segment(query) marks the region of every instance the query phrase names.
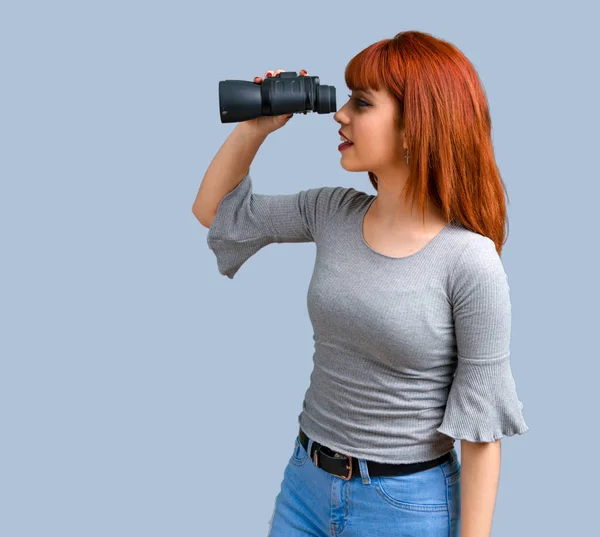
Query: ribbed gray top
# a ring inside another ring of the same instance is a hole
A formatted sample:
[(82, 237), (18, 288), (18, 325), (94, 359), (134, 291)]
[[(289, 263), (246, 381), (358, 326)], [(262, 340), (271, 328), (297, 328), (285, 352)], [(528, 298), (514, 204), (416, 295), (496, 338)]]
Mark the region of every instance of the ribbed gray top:
[(291, 194), (267, 195), (253, 193), (250, 173), (221, 201), (207, 236), (208, 247), (215, 253), (219, 272), (231, 279), (247, 259), (267, 244), (287, 242), (316, 242), (316, 260), (307, 295), (308, 312), (314, 331), (314, 365), (298, 422), (308, 436), (336, 451), (377, 462), (408, 463), (433, 459), (453, 449), (455, 438), (484, 443), (527, 431), (510, 364), (511, 307), (507, 277), (493, 241), (452, 221), (421, 250), (399, 259), (376, 252), (365, 241), (362, 231), (363, 215), (376, 196), (345, 187), (319, 187)]

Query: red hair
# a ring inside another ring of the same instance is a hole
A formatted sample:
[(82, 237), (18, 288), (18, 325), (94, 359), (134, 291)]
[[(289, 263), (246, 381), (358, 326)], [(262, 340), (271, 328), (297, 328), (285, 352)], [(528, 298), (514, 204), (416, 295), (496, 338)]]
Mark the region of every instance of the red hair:
[[(472, 64), (456, 46), (425, 33), (416, 31), (405, 31), (371, 45), (351, 59), (345, 70), (345, 82), (351, 90), (370, 88), (379, 91), (382, 86), (396, 98), (398, 114), (394, 121), (399, 128), (405, 128), (410, 161), (410, 171), (406, 186), (405, 201), (411, 196), (424, 218), (428, 196), (442, 212), (446, 221), (455, 220), (468, 229), (492, 239), (500, 256), (505, 241), (506, 205), (507, 192), (496, 163), (491, 136), (491, 120), (486, 95), (478, 75)], [(373, 172), (367, 172), (373, 186), (377, 191), (377, 177)]]

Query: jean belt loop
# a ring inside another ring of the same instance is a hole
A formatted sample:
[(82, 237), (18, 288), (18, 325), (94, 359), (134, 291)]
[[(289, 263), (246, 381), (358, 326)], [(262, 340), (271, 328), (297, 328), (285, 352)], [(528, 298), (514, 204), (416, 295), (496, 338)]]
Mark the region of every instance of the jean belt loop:
[(363, 484), (367, 485), (371, 483), (370, 474), (369, 476), (368, 467), (366, 460), (364, 459), (359, 458), (358, 461)]
[(307, 448), (308, 458), (311, 459), (311, 450), (314, 440), (311, 438), (309, 438)]

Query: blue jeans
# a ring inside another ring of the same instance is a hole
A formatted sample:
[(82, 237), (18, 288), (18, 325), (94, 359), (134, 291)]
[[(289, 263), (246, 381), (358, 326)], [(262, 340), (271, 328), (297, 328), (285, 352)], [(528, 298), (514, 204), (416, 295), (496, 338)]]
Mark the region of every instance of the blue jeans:
[[(388, 476), (369, 476), (365, 460), (359, 459), (360, 475), (354, 475), (347, 481), (329, 473), (315, 465), (296, 436), (292, 454), (285, 469), (280, 491), (276, 497), (267, 537), (331, 537), (341, 535), (345, 537), (460, 537), (460, 466), (456, 450), (452, 449), (450, 459), (435, 467), (411, 474)], [(314, 440), (309, 439), (308, 452)]]

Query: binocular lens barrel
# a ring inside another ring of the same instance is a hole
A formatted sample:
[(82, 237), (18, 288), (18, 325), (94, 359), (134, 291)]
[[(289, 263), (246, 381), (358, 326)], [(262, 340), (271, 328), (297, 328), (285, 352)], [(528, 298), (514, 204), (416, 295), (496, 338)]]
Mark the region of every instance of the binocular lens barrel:
[(296, 72), (281, 72), (279, 76), (267, 78), (260, 84), (243, 80), (225, 80), (219, 82), (219, 99), (220, 117), (222, 123), (231, 123), (249, 120), (261, 116), (273, 116), (300, 112), (305, 114), (309, 111), (325, 114), (336, 111), (336, 92), (334, 86), (319, 85), (319, 77), (298, 76)]

